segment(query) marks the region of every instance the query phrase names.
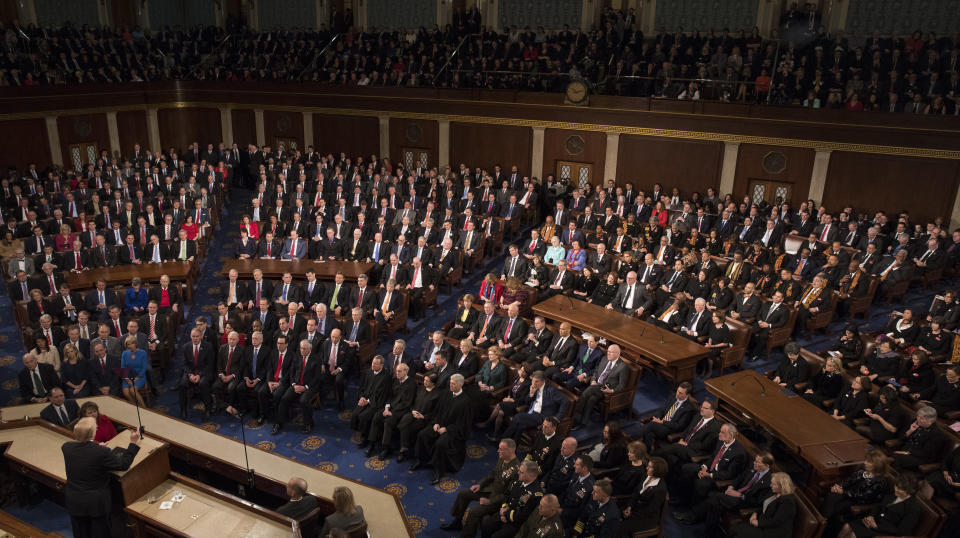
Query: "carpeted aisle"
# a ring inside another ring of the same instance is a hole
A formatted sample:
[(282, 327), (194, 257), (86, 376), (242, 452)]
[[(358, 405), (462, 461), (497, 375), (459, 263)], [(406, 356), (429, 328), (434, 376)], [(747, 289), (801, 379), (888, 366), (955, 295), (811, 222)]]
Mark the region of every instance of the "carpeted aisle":
[[(450, 520), (449, 511), (457, 491), (486, 475), (496, 459), (496, 448), (476, 431), (468, 445), (468, 462), (459, 473), (434, 487), (429, 485), (430, 471), (408, 472), (408, 463), (364, 458), (351, 439), (353, 434), (349, 427), (350, 411), (337, 413), (330, 404), (317, 412), (315, 430), (308, 436), (289, 426), (280, 436), (270, 435), (270, 423), (259, 426), (252, 420), (246, 420), (246, 438), (250, 444), (394, 493), (401, 499), (413, 529), (421, 536), (449, 536), (438, 527)], [(186, 310), (187, 324), (181, 327), (178, 342), (187, 341), (186, 327), (192, 327), (194, 319), (201, 314), (209, 316), (215, 311), (221, 283), (218, 273), (223, 262), (233, 257), (232, 241), (239, 224), (239, 212), (232, 208), (242, 207), (247, 193), (234, 191), (232, 203), (225, 203), (220, 229), (214, 235), (195, 295), (195, 303)], [(0, 401), (5, 405), (18, 403), (19, 395), (16, 376), (24, 350), (18, 328), (13, 320), (11, 304), (4, 289), (0, 302)], [(439, 327), (455, 313), (457, 297), (463, 292), (476, 290), (483, 274), (500, 266), (503, 256), (488, 261), (482, 270), (476, 269), (465, 278), (463, 287), (450, 294), (440, 293), (437, 308), (430, 311), (425, 319), (408, 325), (410, 333), (405, 337), (410, 353), (419, 353), (429, 332)], [(660, 406), (670, 391), (669, 383), (652, 372), (644, 372), (633, 406), (636, 413), (644, 413)], [(46, 501), (40, 509), (16, 508), (17, 515), (44, 529), (64, 533), (62, 518), (50, 518), (57, 505)], [(179, 375), (176, 368), (167, 375), (154, 404), (157, 410), (177, 416), (179, 412), (175, 387)], [(203, 422), (199, 412), (192, 412), (192, 422), (205, 429), (241, 438), (239, 422), (222, 414)], [(837, 321), (832, 326), (831, 336), (820, 336), (813, 340), (801, 338), (800, 344), (817, 352), (831, 345), (844, 323)], [(679, 526), (668, 516), (665, 536), (697, 536), (703, 529)], [(927, 310), (934, 293), (912, 290), (905, 304)], [(599, 438), (600, 424), (576, 433), (581, 443), (592, 443)], [(886, 308), (874, 307), (874, 316), (867, 326), (874, 330), (886, 323)], [(768, 369), (783, 356), (776, 352), (772, 358), (748, 366), (759, 370)], [(385, 354), (391, 349), (393, 336), (383, 341), (377, 352)], [(703, 380), (698, 378), (695, 389), (697, 398), (705, 397)], [(621, 414), (628, 433), (633, 429), (634, 421)], [(236, 454), (234, 461), (242, 465), (242, 454)], [(350, 393), (355, 395), (356, 379), (352, 384)]]

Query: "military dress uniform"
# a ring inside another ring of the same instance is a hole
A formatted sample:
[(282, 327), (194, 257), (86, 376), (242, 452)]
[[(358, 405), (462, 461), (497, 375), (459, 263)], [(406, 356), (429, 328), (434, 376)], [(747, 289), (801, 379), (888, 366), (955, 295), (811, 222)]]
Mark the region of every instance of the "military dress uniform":
[(562, 515), (562, 519), (565, 527), (572, 527), (578, 519), (588, 503), (591, 501), (595, 479), (591, 473), (581, 480), (575, 474), (572, 480), (564, 491), (560, 500), (561, 506), (563, 510)]
[(520, 527), (537, 507), (543, 495), (539, 480), (535, 480), (528, 484), (524, 484), (519, 480), (515, 480), (507, 491), (504, 500), (499, 512), (486, 515), (483, 519), (481, 526), (481, 535), (485, 538), (513, 538)]
[(554, 494), (560, 497), (575, 476), (573, 468), (576, 460), (576, 454), (566, 457), (561, 454), (557, 454), (557, 457), (553, 465), (547, 473), (542, 476), (542, 482), (543, 488), (546, 493)]
[(581, 517), (575, 523), (572, 536), (579, 538), (599, 538), (615, 536), (621, 521), (621, 512), (612, 498), (602, 505), (592, 499), (586, 506)]
[[(463, 531), (463, 536), (474, 536), (484, 517), (491, 514), (496, 514), (503, 500), (508, 487), (516, 480), (520, 461), (515, 457), (508, 461), (498, 460), (490, 474), (479, 483), (480, 489), (475, 493), (467, 489), (459, 491), (451, 512), (454, 521), (462, 520), (465, 512), (467, 513)], [(477, 504), (466, 511), (472, 501), (476, 501), (484, 497), (488, 498), (490, 502), (486, 505)]]
[(563, 538), (564, 535), (560, 515), (556, 514), (548, 518), (540, 515), (538, 512), (533, 512), (520, 528), (516, 536), (518, 538)]

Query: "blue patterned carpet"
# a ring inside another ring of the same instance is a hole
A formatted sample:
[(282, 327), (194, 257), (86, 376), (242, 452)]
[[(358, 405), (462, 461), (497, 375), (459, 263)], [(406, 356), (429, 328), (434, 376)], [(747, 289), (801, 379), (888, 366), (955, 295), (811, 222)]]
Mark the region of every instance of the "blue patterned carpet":
[[(349, 427), (350, 411), (338, 413), (328, 407), (316, 414), (316, 426), (311, 435), (293, 432), (290, 426), (281, 435), (271, 436), (269, 423), (259, 427), (252, 421), (247, 422), (247, 441), (252, 444), (291, 458), (392, 492), (400, 497), (412, 526), (419, 536), (430, 537), (450, 536), (438, 528), (450, 519), (449, 511), (458, 490), (471, 484), (485, 476), (496, 459), (496, 448), (477, 432), (469, 443), (467, 464), (457, 475), (445, 479), (436, 486), (429, 486), (429, 472), (409, 473), (407, 462), (400, 464), (364, 458), (351, 439), (353, 432)], [(195, 295), (195, 303), (186, 310), (187, 327), (192, 326), (195, 316), (214, 313), (220, 283), (218, 273), (223, 262), (232, 257), (232, 231), (238, 229), (239, 215), (231, 212), (229, 202), (225, 206), (220, 230), (215, 234)], [(0, 301), (0, 401), (4, 406), (20, 403), (16, 375), (20, 368), (20, 356), (25, 352), (4, 286)], [(481, 276), (488, 271), (475, 269), (464, 281), (464, 287), (449, 295), (441, 293), (438, 300), (439, 306), (422, 321), (409, 323), (410, 334), (405, 337), (411, 352), (419, 352), (427, 334), (451, 318), (456, 308), (456, 299), (461, 292), (477, 290)], [(44, 530), (70, 535), (68, 524), (54, 503), (45, 502), (35, 507), (7, 507), (11, 512)], [(658, 407), (671, 391), (671, 384), (650, 371), (641, 378), (633, 408), (636, 413), (644, 413)], [(172, 371), (155, 402), (155, 409), (177, 415), (179, 410), (174, 385), (180, 374)], [(200, 427), (240, 438), (239, 423), (221, 414), (204, 423), (199, 419), (200, 413), (193, 413), (192, 421)], [(820, 336), (813, 340), (800, 338), (801, 345), (816, 352), (828, 348), (845, 323), (838, 320), (831, 327), (831, 336)], [(668, 516), (664, 536), (693, 537), (702, 534), (702, 526), (681, 527)], [(904, 304), (926, 310), (929, 306), (933, 293), (913, 289)], [(576, 432), (581, 445), (591, 444), (599, 438), (600, 425)], [(885, 324), (887, 310), (875, 305), (872, 320), (866, 328), (875, 329)], [(783, 355), (776, 351), (769, 359), (750, 365), (757, 370), (770, 369)], [(696, 397), (706, 396), (702, 379), (695, 382)], [(377, 351), (384, 354), (390, 351), (392, 338), (387, 338)], [(498, 267), (502, 262), (502, 256), (488, 261), (484, 269)], [(629, 418), (620, 415), (629, 434), (635, 426)], [(234, 192), (233, 199), (244, 199), (243, 194)], [(179, 341), (187, 340), (182, 327)], [(348, 398), (357, 390), (354, 382)]]

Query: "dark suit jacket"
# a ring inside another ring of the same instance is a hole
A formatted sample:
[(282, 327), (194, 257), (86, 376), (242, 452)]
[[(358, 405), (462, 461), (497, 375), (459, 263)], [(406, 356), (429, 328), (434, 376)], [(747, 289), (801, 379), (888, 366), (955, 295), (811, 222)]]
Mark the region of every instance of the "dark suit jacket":
[(641, 529), (654, 528), (658, 526), (661, 520), (661, 515), (667, 496), (667, 488), (665, 480), (661, 480), (656, 486), (651, 487), (640, 493), (641, 488), (639, 486), (632, 494), (629, 505), (631, 512), (629, 518), (631, 522), (636, 524), (634, 528)]
[(401, 417), (411, 410), (413, 404), (417, 393), (417, 383), (415, 379), (412, 375), (408, 375), (406, 379), (402, 384), (398, 379), (394, 378), (391, 385), (391, 396), (389, 400), (382, 403), (390, 405), (391, 414)]
[(731, 310), (740, 314), (740, 319), (751, 318), (756, 318), (760, 310), (762, 300), (755, 294), (752, 295), (745, 303), (743, 293), (738, 293), (733, 302)]
[[(741, 507), (747, 507), (760, 506), (765, 499), (771, 495), (771, 489), (770, 487), (773, 470), (768, 470), (764, 475), (754, 482), (743, 494)], [(739, 490), (747, 485), (753, 478), (756, 471), (749, 465), (733, 483), (732, 487)]]
[(789, 319), (789, 307), (782, 303), (776, 309), (773, 314), (769, 314), (772, 302), (765, 302), (761, 307), (757, 317), (757, 321), (765, 321), (770, 324), (771, 328), (777, 328), (781, 327), (787, 323)]
[[(544, 385), (540, 414), (544, 417), (555, 417), (562, 418), (568, 406), (568, 401), (559, 390), (551, 385)], [(536, 395), (531, 396), (529, 390), (525, 390), (517, 397), (517, 406), (533, 406)]]
[(458, 373), (464, 376), (465, 380), (478, 373), (480, 367), (475, 353), (471, 352), (464, 356), (462, 352), (458, 349), (454, 352), (454, 356), (451, 361), (451, 365), (455, 367)]
[(126, 449), (114, 450), (101, 446), (93, 441), (83, 442), (70, 441), (63, 444), (62, 450), (66, 467), (65, 503), (69, 514), (76, 516), (99, 517), (108, 515), (111, 510), (110, 488), (111, 474), (107, 471), (126, 470), (131, 464), (139, 449), (138, 445), (130, 444)]
[[(357, 329), (356, 341), (361, 345), (365, 344), (370, 338), (370, 330), (368, 321), (366, 318), (362, 318), (359, 322), (356, 323)], [(355, 324), (352, 319), (347, 321), (342, 331), (343, 340), (345, 341), (350, 339)]]
[[(688, 426), (693, 418), (697, 415), (698, 407), (688, 398), (680, 404), (669, 421), (664, 422), (663, 426), (667, 428), (672, 432), (677, 432), (684, 431)], [(658, 410), (655, 416), (662, 419), (677, 400), (673, 397), (667, 402)]]
[[(724, 453), (720, 460), (717, 462), (716, 469), (712, 471), (714, 480), (719, 481), (728, 480), (732, 479), (741, 473), (747, 466), (750, 460), (749, 455), (739, 442), (734, 441)], [(714, 460), (724, 444), (720, 440), (717, 443), (707, 459), (702, 462), (710, 472)]]
[(78, 418), (79, 406), (75, 399), (66, 399), (64, 403), (64, 408), (68, 416), (67, 422), (63, 423), (61, 418), (54, 408), (52, 403), (41, 410), (41, 418), (57, 426), (68, 427), (69, 423)]
[[(525, 321), (521, 318), (517, 317), (511, 327), (509, 318), (503, 319), (501, 325), (502, 328), (499, 332), (499, 339), (515, 347), (521, 343), (528, 333), (528, 327)], [(510, 331), (508, 335), (507, 333), (508, 327)]]
[(794, 495), (785, 495), (779, 497), (768, 504), (765, 509), (758, 514), (758, 524), (757, 528), (761, 530), (762, 536), (772, 538), (788, 538), (792, 536), (796, 511), (796, 499)]
[[(353, 349), (345, 343), (344, 336), (338, 344), (337, 352), (336, 367), (341, 369), (344, 376), (349, 376), (354, 366), (354, 356)], [(322, 363), (323, 371), (326, 371), (331, 353), (332, 340), (326, 339), (321, 346), (320, 361), (313, 361)], [(299, 375), (299, 365), (295, 365), (293, 373)], [(293, 377), (291, 382), (296, 381), (297, 377)]]
[(305, 517), (318, 506), (318, 501), (316, 497), (310, 494), (305, 494), (302, 498), (296, 501), (291, 501), (277, 508), (276, 511), (292, 519), (301, 519)]
[(201, 341), (198, 356), (197, 365), (194, 364), (193, 347), (192, 341), (189, 341), (182, 345), (180, 350), (184, 363), (184, 373), (194, 374), (198, 374), (202, 377), (211, 378), (214, 373), (216, 358), (215, 350), (209, 342)]
[(90, 387), (95, 395), (99, 394), (99, 387), (109, 386), (112, 392), (119, 389), (119, 377), (112, 371), (116, 368), (120, 368), (120, 356), (107, 354), (106, 357), (106, 368), (102, 370), (96, 357), (90, 358), (89, 377), (89, 381)]
[[(47, 393), (54, 387), (60, 387), (61, 383), (58, 375), (52, 365), (44, 363), (38, 363), (38, 371), (40, 375), (41, 381)], [(26, 368), (22, 368), (18, 375), (18, 379), (20, 388), (21, 395), (24, 399), (29, 401), (34, 395), (30, 372)]]
[(715, 418), (710, 420), (691, 436), (690, 435), (695, 429), (702, 418), (695, 416), (689, 422), (688, 426), (684, 431), (684, 439), (690, 436), (687, 446), (688, 453), (691, 457), (706, 456), (710, 455), (717, 442), (717, 437), (721, 427), (721, 421)]
[(487, 322), (486, 314), (481, 312), (476, 318), (469, 330), (474, 335), (475, 339), (479, 338), (485, 323), (487, 323), (486, 331), (484, 335), (488, 340), (495, 340), (499, 335), (501, 331), (500, 326), (504, 322), (504, 318), (495, 314), (491, 315), (489, 322)]
[[(604, 385), (608, 386), (616, 392), (624, 389), (627, 384), (629, 376), (628, 368), (622, 358), (617, 360), (616, 364), (609, 371), (604, 381)], [(596, 366), (591, 381), (598, 381), (603, 371), (607, 366), (608, 360), (601, 360)]]

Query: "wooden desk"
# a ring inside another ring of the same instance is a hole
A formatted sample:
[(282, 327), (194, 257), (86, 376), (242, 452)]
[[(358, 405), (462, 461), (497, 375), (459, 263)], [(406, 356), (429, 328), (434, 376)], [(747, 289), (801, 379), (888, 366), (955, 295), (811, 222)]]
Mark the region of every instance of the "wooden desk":
[(697, 361), (710, 355), (708, 350), (702, 346), (672, 332), (625, 314), (563, 296), (556, 295), (533, 306), (533, 312), (549, 319), (569, 323), (573, 326), (617, 344), (627, 351), (631, 358), (644, 366), (658, 369), (677, 383), (685, 381), (693, 382)]
[[(399, 498), (381, 489), (300, 463), (267, 450), (248, 445), (250, 466), (255, 470), (255, 488), (278, 497), (284, 498), (286, 484), (291, 476), (300, 476), (308, 481), (310, 492), (318, 497), (322, 508), (328, 508), (327, 514), (333, 512), (332, 500), (333, 490), (338, 486), (348, 486), (353, 492), (358, 505), (377, 507), (365, 512), (371, 536), (396, 536), (405, 534), (412, 538), (413, 534), (408, 529), (406, 516)], [(141, 408), (140, 413), (147, 436), (170, 444), (170, 456), (202, 467), (212, 473), (227, 477), (241, 484), (246, 484), (247, 474), (242, 464), (243, 443), (225, 435), (204, 430), (192, 424), (149, 409)], [(97, 402), (100, 412), (116, 422), (132, 428), (137, 425), (136, 407), (125, 400), (112, 396), (96, 396), (77, 400), (80, 405), (87, 401)], [(24, 404), (0, 409), (0, 414), (6, 421), (19, 421), (25, 417), (38, 417), (45, 404)], [(0, 429), (0, 444), (4, 443)], [(57, 444), (57, 456), (62, 461)]]
[(0, 538), (27, 537), (35, 538), (37, 537), (58, 538), (62, 536), (54, 532), (47, 533), (23, 521), (4, 511), (0, 511)]
[(280, 279), (285, 272), (291, 272), (295, 278), (304, 278), (308, 269), (315, 270), (318, 280), (333, 280), (338, 271), (343, 272), (345, 280), (356, 281), (358, 276), (362, 274), (368, 274), (375, 264), (371, 263), (343, 261), (319, 261), (308, 259), (295, 260), (263, 259), (249, 259), (245, 260), (232, 260), (225, 262), (220, 272), (222, 276), (226, 277), (231, 269), (238, 270), (239, 279), (252, 279), (254, 269), (261, 269), (266, 279)]
[(192, 262), (167, 261), (160, 263), (145, 263), (138, 265), (124, 265), (106, 268), (89, 269), (80, 273), (70, 272), (65, 273), (66, 281), (72, 290), (76, 291), (93, 289), (97, 280), (102, 278), (106, 281), (108, 286), (121, 285), (129, 285), (133, 277), (139, 277), (145, 283), (159, 283), (161, 275), (168, 275), (172, 282), (186, 282), (187, 286), (184, 301), (192, 302), (192, 289), (194, 285), (194, 275)]
[(821, 486), (835, 481), (863, 462), (868, 440), (801, 397), (787, 395), (780, 386), (754, 370), (745, 370), (729, 375), (710, 379), (705, 382), (707, 390), (718, 398), (717, 410), (722, 411), (731, 411), (744, 421), (766, 428), (811, 467), (807, 488), (812, 494), (819, 494)]
[[(206, 487), (176, 473), (171, 473), (168, 478), (128, 505), (125, 510), (137, 523), (137, 536), (171, 535), (176, 536), (268, 537), (279, 536), (288, 536), (292, 535), (291, 520), (281, 515), (235, 497)], [(161, 502), (170, 500), (176, 490), (182, 492), (184, 499), (167, 510), (160, 510)]]

